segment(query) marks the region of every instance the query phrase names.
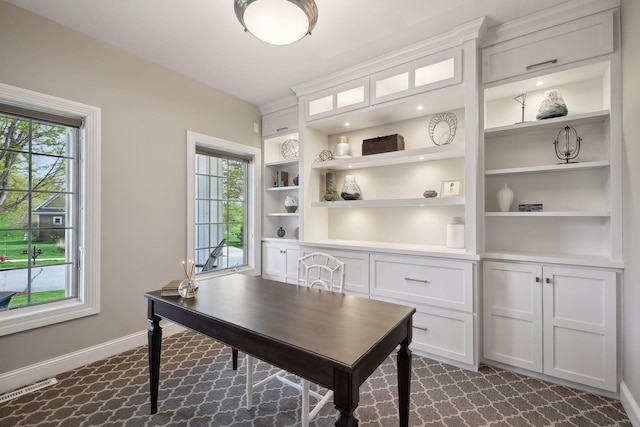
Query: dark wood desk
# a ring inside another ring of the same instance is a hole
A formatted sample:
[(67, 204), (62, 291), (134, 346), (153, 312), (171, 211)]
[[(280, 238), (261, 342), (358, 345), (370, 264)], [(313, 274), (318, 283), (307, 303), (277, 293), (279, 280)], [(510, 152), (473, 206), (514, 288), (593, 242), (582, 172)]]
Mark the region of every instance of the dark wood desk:
[(397, 355), (400, 426), (408, 426), (411, 362), (412, 317), (415, 308), (346, 295), (306, 288), (239, 274), (233, 274), (204, 282), (195, 298), (185, 300), (178, 297), (160, 297), (160, 291), (145, 293), (148, 299), (150, 383), (151, 399), (151, 414), (157, 411), (161, 340), (162, 331), (159, 323), (162, 318), (168, 319), (219, 341), (334, 391), (334, 404), (341, 414), (335, 425), (339, 427), (351, 427), (359, 425), (353, 413), (359, 402), (359, 387), (396, 347), (401, 345)]

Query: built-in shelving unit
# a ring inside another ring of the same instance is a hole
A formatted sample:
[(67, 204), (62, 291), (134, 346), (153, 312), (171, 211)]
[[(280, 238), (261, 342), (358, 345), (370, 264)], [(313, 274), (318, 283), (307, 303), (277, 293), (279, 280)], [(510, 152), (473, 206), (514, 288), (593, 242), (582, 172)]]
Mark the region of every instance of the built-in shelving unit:
[[(301, 186), (294, 184), (294, 178), (299, 175), (300, 158), (284, 158), (282, 151), (282, 147), (285, 142), (292, 139), (299, 140), (297, 106), (267, 115), (263, 119), (263, 160), (264, 164), (263, 173), (263, 239), (279, 239), (277, 233), (281, 226), (285, 231), (286, 240), (297, 240), (295, 230), (299, 228), (300, 218), (300, 209), (294, 213), (287, 212), (285, 205), (285, 199), (289, 196), (299, 198)], [(276, 181), (280, 172), (287, 172), (287, 178), (286, 183)]]
[[(484, 130), (485, 253), (494, 256), (502, 254), (510, 259), (515, 252), (521, 260), (530, 261), (547, 252), (558, 254), (578, 265), (612, 265), (612, 260), (620, 259), (620, 226), (619, 150), (620, 142), (611, 124), (610, 66), (607, 61), (547, 74), (516, 82), (488, 87), (485, 91), (485, 122), (491, 125)], [(574, 128), (582, 139), (580, 153), (573, 163), (566, 163), (556, 157), (554, 143), (562, 129), (567, 126)], [(568, 116), (539, 120), (534, 118), (545, 91), (552, 88), (560, 91), (569, 109)], [(509, 212), (500, 212), (496, 194), (505, 184), (514, 191), (514, 201)], [(527, 94), (526, 116), (524, 123), (514, 123), (520, 111), (513, 98), (523, 93)], [(543, 212), (519, 212), (518, 204), (543, 204)], [(545, 86), (546, 81), (563, 83)], [(550, 254), (546, 262), (558, 258)]]

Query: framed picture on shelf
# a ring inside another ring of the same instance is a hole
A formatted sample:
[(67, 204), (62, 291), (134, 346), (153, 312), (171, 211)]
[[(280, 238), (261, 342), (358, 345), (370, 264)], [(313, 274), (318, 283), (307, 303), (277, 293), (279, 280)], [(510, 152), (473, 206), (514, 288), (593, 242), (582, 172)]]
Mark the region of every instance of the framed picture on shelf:
[(464, 193), (464, 185), (463, 179), (458, 179), (456, 180), (448, 180), (442, 181), (441, 196), (442, 197), (462, 196)]

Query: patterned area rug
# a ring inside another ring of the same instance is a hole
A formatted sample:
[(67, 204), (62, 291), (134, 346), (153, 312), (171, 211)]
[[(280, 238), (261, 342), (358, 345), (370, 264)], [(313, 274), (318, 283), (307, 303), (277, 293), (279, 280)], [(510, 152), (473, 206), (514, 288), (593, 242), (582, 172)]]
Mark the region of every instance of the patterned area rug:
[[(239, 371), (231, 370), (231, 352), (229, 348), (193, 332), (185, 332), (163, 339), (159, 409), (156, 415), (149, 415), (147, 351), (144, 346), (57, 376), (59, 383), (0, 404), (0, 426), (58, 427), (99, 426), (103, 427), (190, 426), (240, 427), (247, 426), (282, 427), (300, 425), (300, 396), (294, 389), (274, 380), (254, 394), (254, 409), (245, 410), (244, 383), (244, 358), (241, 352)], [(490, 367), (482, 367), (480, 372), (472, 372), (414, 355), (413, 363), (410, 426), (632, 426), (619, 401), (610, 399)], [(396, 368), (394, 355), (388, 358), (360, 388), (360, 403), (356, 413), (361, 426), (397, 426)], [(336, 409), (328, 403), (310, 425), (333, 426), (337, 417)], [(268, 364), (257, 363), (256, 381), (274, 370)]]

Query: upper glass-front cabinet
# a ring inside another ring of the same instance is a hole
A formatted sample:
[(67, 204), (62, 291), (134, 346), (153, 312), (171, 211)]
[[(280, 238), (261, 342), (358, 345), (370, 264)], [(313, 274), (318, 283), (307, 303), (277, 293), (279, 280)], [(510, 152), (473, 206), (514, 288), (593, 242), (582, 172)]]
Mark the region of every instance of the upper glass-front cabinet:
[(309, 121), (365, 107), (369, 105), (369, 78), (346, 83), (317, 93), (309, 97), (305, 107), (305, 120)]
[(372, 105), (398, 98), (432, 90), (462, 82), (461, 49), (455, 49), (442, 52), (377, 73), (370, 78), (371, 100)]
[(305, 103), (305, 121), (308, 122), (383, 103), (389, 101), (457, 84), (462, 82), (462, 52), (461, 48), (456, 48), (437, 53), (378, 72), (367, 77), (346, 83), (314, 93), (308, 96)]

